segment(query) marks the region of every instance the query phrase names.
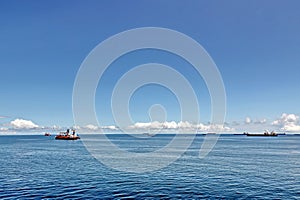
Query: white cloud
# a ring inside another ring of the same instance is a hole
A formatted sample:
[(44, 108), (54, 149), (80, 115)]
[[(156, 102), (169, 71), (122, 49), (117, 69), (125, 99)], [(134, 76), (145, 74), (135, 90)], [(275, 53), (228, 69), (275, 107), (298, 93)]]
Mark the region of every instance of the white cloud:
[(138, 130), (143, 131), (154, 130), (158, 130), (163, 132), (170, 131), (175, 131), (177, 130), (189, 132), (193, 132), (197, 131), (202, 132), (230, 132), (235, 130), (231, 128), (223, 125), (206, 125), (201, 123), (199, 124), (195, 124), (185, 121), (181, 121), (177, 123), (175, 121), (167, 122), (168, 121), (164, 122), (152, 121), (154, 122), (138, 122), (128, 127), (129, 130)]
[(234, 126), (240, 126), (245, 128), (245, 126), (248, 128), (255, 129), (259, 129), (262, 127), (259, 125), (265, 125), (267, 123), (267, 119), (254, 119), (256, 120), (249, 118), (251, 117), (246, 117), (244, 121), (244, 124), (236, 123), (231, 124)]
[(289, 123), (297, 123), (299, 119), (299, 116), (298, 116), (294, 114), (289, 114), (283, 113), (281, 117), (280, 118), (280, 119), (273, 121), (272, 125), (285, 125)]
[(260, 119), (262, 120), (257, 120), (253, 123), (258, 124), (266, 124), (267, 123), (267, 119)]
[(81, 127), (76, 125), (72, 127), (74, 128), (72, 129), (79, 130), (81, 129)]
[(21, 119), (16, 119), (12, 121), (11, 120), (10, 125), (15, 129), (30, 129), (37, 128), (40, 127), (32, 122), (33, 121)]
[(284, 125), (281, 129), (281, 130), (289, 132), (299, 132), (300, 130), (300, 125), (292, 124), (288, 124), (290, 125)]
[(8, 131), (8, 128), (6, 127), (0, 127), (0, 131)]
[[(56, 131), (60, 131), (62, 128), (62, 127), (55, 125), (51, 126), (53, 127), (49, 127), (49, 129), (56, 130)], [(47, 127), (44, 128), (47, 129)]]
[(246, 117), (245, 122), (247, 124), (253, 123), (252, 122), (252, 121), (250, 117)]
[(117, 131), (120, 129), (117, 127), (112, 125), (104, 126), (99, 126), (91, 124), (89, 124), (85, 126), (74, 126), (73, 128), (77, 130), (81, 130), (79, 131), (83, 133), (86, 132), (101, 132), (103, 131), (108, 132), (113, 131)]
[(151, 122), (138, 122), (133, 125), (132, 125), (127, 128), (132, 129), (177, 129), (179, 126), (180, 125), (173, 121), (169, 122), (162, 122), (155, 121)]
[(85, 128), (91, 130), (97, 130), (98, 128), (99, 127), (91, 124), (88, 125), (86, 125)]
[(292, 132), (296, 132), (300, 131), (299, 116), (298, 116), (294, 114), (289, 114), (283, 113), (281, 117), (278, 119), (272, 122), (273, 127), (274, 126), (281, 127), (279, 128), (283, 131)]
[(249, 125), (258, 124), (256, 125), (262, 124), (266, 124), (267, 123), (267, 119), (258, 119), (254, 120), (249, 117), (246, 117), (244, 121), (244, 125)]
[(109, 126), (102, 126), (101, 129), (109, 130), (114, 131), (120, 130), (119, 129), (119, 128), (115, 126), (111, 125)]

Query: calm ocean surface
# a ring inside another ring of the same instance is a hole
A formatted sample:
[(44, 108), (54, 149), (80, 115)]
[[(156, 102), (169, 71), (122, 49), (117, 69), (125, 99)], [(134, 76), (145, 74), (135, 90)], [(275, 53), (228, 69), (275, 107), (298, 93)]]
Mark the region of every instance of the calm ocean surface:
[[(202, 143), (204, 136), (198, 135), (191, 146), (181, 158), (167, 167), (157, 171), (140, 174), (121, 172), (108, 168), (90, 155), (81, 141), (56, 141), (54, 137), (36, 136), (0, 136), (0, 199), (51, 199), (55, 198), (62, 199), (68, 198), (77, 199), (95, 198), (100, 199), (123, 199), (127, 198), (148, 199), (184, 199), (209, 198), (244, 199), (248, 198), (259, 199), (300, 199), (300, 136), (260, 137), (232, 136), (221, 136), (212, 152), (204, 159), (198, 159), (199, 148)], [(149, 148), (149, 143), (140, 139), (136, 139), (129, 136), (116, 134), (108, 137), (122, 148), (133, 151), (138, 151)], [(151, 145), (158, 147), (165, 145), (172, 139), (173, 135), (157, 135), (151, 139)]]

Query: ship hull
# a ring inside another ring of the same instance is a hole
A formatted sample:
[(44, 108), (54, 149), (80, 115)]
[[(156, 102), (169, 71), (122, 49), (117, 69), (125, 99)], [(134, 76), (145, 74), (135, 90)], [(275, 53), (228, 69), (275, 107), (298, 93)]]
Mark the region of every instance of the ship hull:
[(246, 134), (247, 136), (251, 136), (264, 137), (277, 137), (278, 135), (277, 134), (273, 135), (259, 134)]
[(56, 136), (55, 139), (58, 140), (76, 140), (81, 138), (77, 136), (76, 137), (66, 136), (65, 136)]

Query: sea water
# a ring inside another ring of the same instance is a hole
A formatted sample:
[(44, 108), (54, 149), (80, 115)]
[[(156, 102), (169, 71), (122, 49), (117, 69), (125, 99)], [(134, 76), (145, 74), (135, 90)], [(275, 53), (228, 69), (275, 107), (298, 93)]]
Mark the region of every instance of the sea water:
[[(99, 199), (124, 199), (128, 198), (145, 199), (185, 199), (208, 198), (245, 199), (249, 198), (258, 199), (300, 199), (300, 136), (252, 137), (228, 135), (222, 135), (213, 150), (203, 159), (198, 158), (199, 150), (204, 139), (204, 135), (197, 135), (193, 143), (179, 159), (166, 167), (153, 172), (137, 173), (123, 172), (112, 169), (106, 166), (93, 157), (86, 149), (81, 140), (73, 141), (66, 141), (56, 140), (52, 137), (23, 135), (24, 136), (0, 136), (0, 199), (54, 199), (63, 199), (67, 198), (76, 199), (94, 198)], [(151, 138), (151, 143), (147, 142), (148, 138), (141, 139), (125, 135), (113, 134), (108, 137), (121, 148), (135, 152), (151, 151), (162, 147), (170, 142), (174, 135), (157, 135)], [(120, 165), (125, 164), (120, 160)]]

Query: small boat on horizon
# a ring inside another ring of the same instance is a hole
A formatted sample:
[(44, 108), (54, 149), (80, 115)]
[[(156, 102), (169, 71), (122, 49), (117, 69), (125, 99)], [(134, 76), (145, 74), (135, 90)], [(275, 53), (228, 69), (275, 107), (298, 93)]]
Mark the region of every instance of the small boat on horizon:
[(156, 135), (148, 132), (145, 132), (142, 134), (148, 137), (152, 137)]
[(51, 134), (47, 132), (47, 133), (44, 134), (44, 136), (51, 136)]

